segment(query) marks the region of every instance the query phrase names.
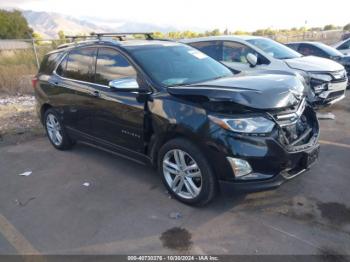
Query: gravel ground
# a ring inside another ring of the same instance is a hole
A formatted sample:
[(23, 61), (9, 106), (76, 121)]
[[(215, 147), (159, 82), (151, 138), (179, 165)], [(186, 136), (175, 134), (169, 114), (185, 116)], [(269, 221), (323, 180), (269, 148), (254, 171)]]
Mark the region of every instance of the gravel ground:
[(24, 95), (26, 96), (0, 96), (0, 144), (4, 144), (19, 143), (34, 137), (41, 136), (45, 133), (44, 132), (35, 111), (35, 101), (34, 96)]

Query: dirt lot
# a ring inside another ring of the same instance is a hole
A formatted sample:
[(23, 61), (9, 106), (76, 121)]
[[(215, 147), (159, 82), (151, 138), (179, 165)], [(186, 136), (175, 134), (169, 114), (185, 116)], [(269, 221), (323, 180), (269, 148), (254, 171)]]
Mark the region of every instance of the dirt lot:
[[(350, 255), (350, 160), (350, 98), (325, 111), (332, 111), (336, 116), (336, 120), (321, 120), (321, 154), (318, 163), (308, 172), (283, 185), (277, 190), (251, 194), (235, 193), (226, 187), (214, 202), (205, 208), (195, 208), (184, 205), (169, 197), (154, 170), (104, 152), (79, 144), (72, 151), (63, 152), (55, 150), (42, 135), (42, 130), (35, 120), (24, 120), (33, 113), (19, 108), (15, 116), (10, 116), (2, 109), (0, 122), (5, 139), (0, 145), (0, 254), (199, 254), (338, 254), (341, 261), (347, 261), (345, 255)], [(17, 135), (9, 142), (8, 130), (21, 130), (32, 135)], [(32, 171), (30, 176), (18, 176), (25, 171)]]
[(31, 138), (44, 135), (44, 132), (41, 126), (34, 110), (35, 102), (34, 97), (29, 95), (23, 96), (0, 96), (0, 144), (18, 143), (30, 140)]

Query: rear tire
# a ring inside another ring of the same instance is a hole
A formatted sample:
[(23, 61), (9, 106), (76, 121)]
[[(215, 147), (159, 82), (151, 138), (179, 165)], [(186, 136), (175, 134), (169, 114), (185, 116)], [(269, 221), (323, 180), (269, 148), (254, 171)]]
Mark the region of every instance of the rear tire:
[(158, 171), (164, 184), (172, 196), (178, 200), (186, 204), (199, 206), (203, 206), (209, 203), (214, 198), (217, 191), (217, 179), (208, 161), (198, 147), (188, 140), (182, 138), (178, 138), (169, 141), (160, 148), (158, 158)]
[(43, 121), (46, 132), (50, 142), (57, 149), (62, 150), (66, 150), (71, 148), (74, 143), (73, 142), (69, 137), (64, 127), (64, 126), (57, 113), (53, 108), (49, 108), (49, 109), (45, 111), (44, 117), (44, 121)]

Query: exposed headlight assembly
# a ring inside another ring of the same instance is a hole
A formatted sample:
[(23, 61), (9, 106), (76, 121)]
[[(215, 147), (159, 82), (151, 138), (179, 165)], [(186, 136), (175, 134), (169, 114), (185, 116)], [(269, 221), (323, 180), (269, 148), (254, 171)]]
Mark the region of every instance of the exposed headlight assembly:
[(315, 94), (319, 94), (328, 89), (328, 81), (329, 83), (332, 79), (331, 75), (327, 74), (321, 74), (311, 73), (309, 74), (310, 78), (310, 84), (313, 89), (315, 93)]
[(221, 127), (225, 129), (240, 133), (270, 133), (273, 129), (275, 125), (276, 124), (272, 121), (266, 118), (261, 116), (245, 118), (223, 118), (215, 116), (209, 115), (209, 119)]
[(310, 73), (309, 75), (311, 79), (315, 79), (325, 81), (323, 82), (328, 82), (332, 80), (332, 77), (328, 74), (322, 74)]

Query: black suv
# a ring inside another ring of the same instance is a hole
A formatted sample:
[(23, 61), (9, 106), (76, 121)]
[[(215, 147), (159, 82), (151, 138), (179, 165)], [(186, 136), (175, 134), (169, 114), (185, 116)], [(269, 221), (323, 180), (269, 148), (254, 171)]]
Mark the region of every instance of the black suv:
[(37, 103), (38, 114), (54, 147), (62, 150), (70, 148), (77, 140), (143, 163), (149, 163), (156, 167), (168, 191), (177, 199), (187, 204), (204, 205), (214, 197), (220, 183), (230, 183), (236, 187), (254, 190), (273, 188), (308, 169), (318, 156), (319, 125), (314, 110), (307, 104), (303, 93), (304, 87), (300, 79), (290, 75), (253, 75), (237, 77), (223, 65), (192, 47), (177, 42), (154, 40), (123, 40), (109, 39), (97, 39), (64, 46), (46, 55), (33, 82)]

